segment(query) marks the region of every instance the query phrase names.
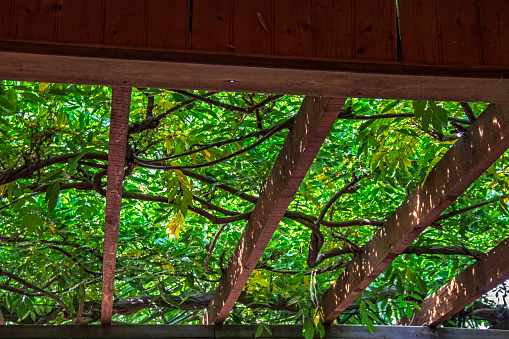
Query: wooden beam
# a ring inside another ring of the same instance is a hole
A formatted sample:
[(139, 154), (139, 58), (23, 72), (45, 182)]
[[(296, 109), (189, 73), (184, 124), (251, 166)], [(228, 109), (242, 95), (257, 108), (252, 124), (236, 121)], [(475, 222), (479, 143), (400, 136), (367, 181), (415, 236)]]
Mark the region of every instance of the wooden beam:
[[(28, 338), (39, 339), (62, 338), (118, 339), (159, 338), (176, 338), (180, 339), (191, 338), (254, 338), (258, 325), (231, 325), (227, 326), (195, 325), (123, 325), (104, 326), (96, 325), (80, 326), (10, 325), (0, 326), (0, 338)], [(427, 339), (451, 339), (455, 338), (470, 339), (507, 339), (507, 331), (499, 330), (485, 330), (458, 328), (435, 328), (411, 326), (406, 327), (390, 326), (375, 326), (375, 332), (371, 334), (365, 326), (355, 325), (333, 325), (326, 328), (324, 339), (348, 339), (352, 338), (367, 339), (381, 338), (402, 339), (412, 338)], [(302, 325), (270, 325), (272, 336), (264, 330), (259, 338), (289, 339), (302, 337)]]
[(399, 324), (420, 326), (423, 325), (435, 326), (443, 322), (495, 287), (509, 278), (509, 238), (507, 238), (480, 259), (471, 265), (448, 283), (443, 286), (420, 304), (421, 311), (416, 311), (410, 321), (407, 319), (400, 320)]
[(346, 269), (323, 296), (322, 303), (325, 315), (324, 323), (330, 323), (339, 316), (342, 312), (404, 249), (410, 245), (423, 230), (427, 227), (495, 161), (509, 148), (509, 105), (490, 105), (468, 129), (466, 133), (456, 142), (431, 171), (423, 184), (418, 186), (396, 210), (383, 226), (350, 263)]
[(228, 315), (238, 298), (288, 207), (313, 161), (334, 123), (346, 99), (317, 97), (306, 97), (293, 121), (281, 151), (267, 180), (236, 249), (225, 271), (222, 276), (215, 294), (206, 310), (202, 320), (204, 324), (222, 323)]
[(36, 43), (0, 40), (0, 79), (119, 86), (174, 88), (244, 92), (256, 92), (341, 97), (355, 97), (455, 101), (463, 102), (478, 101), (497, 103), (509, 103), (509, 67), (480, 66), (474, 67), (440, 66), (397, 62), (337, 61), (314, 58), (294, 58), (267, 56), (244, 56), (222, 53), (182, 52), (158, 49), (86, 46), (51, 43)]
[(109, 147), (108, 157), (107, 180), (105, 215), (103, 262), (102, 298), (101, 315), (101, 324), (106, 325), (111, 324), (114, 288), (116, 256), (117, 248), (119, 223), (122, 198), (122, 184), (124, 177), (124, 169), (126, 149), (128, 124), (131, 98), (131, 87), (112, 87), (112, 106), (110, 120)]

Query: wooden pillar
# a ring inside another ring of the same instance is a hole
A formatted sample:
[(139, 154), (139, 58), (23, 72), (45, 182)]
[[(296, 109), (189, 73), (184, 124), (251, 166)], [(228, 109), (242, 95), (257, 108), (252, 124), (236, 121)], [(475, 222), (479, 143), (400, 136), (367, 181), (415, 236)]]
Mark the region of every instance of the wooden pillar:
[(117, 248), (119, 223), (122, 197), (122, 184), (124, 177), (124, 169), (127, 138), (127, 132), (129, 116), (131, 96), (131, 87), (112, 87), (112, 100), (110, 122), (109, 147), (108, 159), (105, 216), (104, 245), (103, 256), (103, 276), (102, 293), (101, 324), (106, 325), (111, 324), (114, 288), (116, 256)]

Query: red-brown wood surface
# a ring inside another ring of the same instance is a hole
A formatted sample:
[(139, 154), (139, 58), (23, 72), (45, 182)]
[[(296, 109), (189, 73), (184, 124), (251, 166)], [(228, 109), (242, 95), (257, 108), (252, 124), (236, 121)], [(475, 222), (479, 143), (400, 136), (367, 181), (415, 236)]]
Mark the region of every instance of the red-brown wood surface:
[(98, 44), (102, 43), (103, 33), (103, 0), (61, 0), (61, 13), (60, 24), (58, 30), (58, 41), (65, 42)]
[(274, 4), (273, 0), (259, 0), (255, 1), (249, 0), (235, 0), (234, 5), (234, 12), (233, 31), (234, 35), (233, 40), (234, 51), (237, 53), (254, 54), (266, 54), (268, 55), (273, 53), (274, 13)]
[(11, 23), (10, 17), (11, 19), (12, 0), (4, 0), (4, 1), (0, 7), (0, 38), (8, 37), (10, 32), (10, 21)]
[(232, 43), (232, 4), (233, 0), (218, 0), (214, 1), (204, 0), (193, 0), (192, 17), (191, 48), (195, 50), (215, 51), (232, 52), (234, 49)]
[(165, 0), (147, 0), (147, 33), (146, 40), (147, 46), (158, 48), (187, 49), (189, 38), (189, 0), (175, 0), (171, 1)]
[(334, 59), (352, 59), (354, 54), (353, 51), (353, 20), (352, 16), (353, 10), (353, 5), (352, 0), (339, 1), (333, 0), (316, 0), (313, 2), (314, 10), (314, 45), (315, 56), (320, 57), (324, 57)]
[(25, 39), (45, 41), (54, 41), (56, 36), (57, 18), (57, 13), (60, 11), (56, 0), (14, 0), (13, 23), (13, 27), (12, 36), (19, 39)]
[(479, 6), (481, 23), (481, 33), (483, 52), (483, 63), (486, 65), (509, 65), (509, 1), (505, 0), (485, 0), (479, 2)]
[(321, 146), (333, 125), (345, 101), (343, 98), (306, 97), (299, 111), (292, 122), (292, 126), (274, 166), (243, 233), (236, 249), (225, 271), (222, 276), (213, 298), (206, 310), (202, 322), (206, 324), (221, 323), (225, 320), (238, 298), (288, 207)]
[(106, 0), (104, 10), (104, 43), (108, 45), (131, 46), (145, 46), (146, 14), (145, 0), (128, 0), (116, 1)]
[(410, 324), (408, 319), (400, 320), (400, 324), (416, 326), (426, 325), (433, 326), (438, 325), (462, 310), (478, 298), (509, 278), (509, 238), (507, 238), (489, 252), (482, 258), (464, 270), (457, 276), (426, 299), (419, 305), (421, 310), (414, 313)]
[(116, 257), (121, 206), (122, 200), (122, 184), (124, 177), (124, 169), (127, 139), (127, 132), (131, 98), (131, 87), (112, 87), (112, 98), (110, 122), (109, 143), (106, 198), (104, 239), (103, 262), (102, 296), (101, 317), (101, 324), (106, 325), (111, 324), (114, 291), (115, 271)]
[[(55, 41), (95, 45), (160, 48), (260, 55), (276, 55), (292, 57), (316, 57), (340, 60), (359, 59), (374, 61), (395, 61), (397, 56), (397, 41), (395, 0), (236, 0), (35, 0), (3, 0), (0, 10), (0, 37), (39, 42)], [(398, 2), (402, 56), (404, 61), (439, 65), (488, 65), (509, 66), (509, 54), (508, 1), (504, 0), (425, 0), (402, 0)]]
[(439, 26), (439, 33), (441, 37), (441, 43), (442, 63), (450, 65), (481, 65), (480, 25), (478, 15), (477, 0), (453, 0), (443, 1), (437, 0), (437, 10)]
[(424, 63), (437, 65), (441, 63), (440, 54), (441, 45), (438, 30), (437, 5), (435, 0), (418, 1), (412, 0), (399, 0), (398, 5), (400, 29), (402, 56), (403, 61)]
[(312, 0), (275, 0), (275, 54), (285, 56), (313, 56), (313, 29)]
[(64, 44), (11, 41), (0, 39), (0, 78), (7, 80), (54, 82), (63, 83), (167, 88), (171, 82), (172, 87), (219, 91), (255, 92), (308, 95), (317, 95), (397, 99), (456, 101), (472, 101), (509, 103), (509, 69), (502, 67), (437, 66), (397, 62), (360, 62), (280, 57), (227, 55), (218, 53), (188, 52), (100, 46), (80, 46)]
[(427, 227), (495, 161), (509, 148), (509, 105), (490, 105), (476, 120), (468, 129), (466, 133), (456, 142), (431, 171), (423, 184), (418, 186), (396, 210), (384, 225), (366, 245), (362, 251), (352, 260), (346, 269), (323, 296), (322, 303), (325, 315), (324, 322), (329, 324), (340, 315), (346, 308), (404, 249), (410, 245), (423, 230)]
[(395, 0), (354, 0), (354, 56), (356, 59), (379, 60), (391, 60), (395, 61), (397, 57), (397, 46), (396, 17)]

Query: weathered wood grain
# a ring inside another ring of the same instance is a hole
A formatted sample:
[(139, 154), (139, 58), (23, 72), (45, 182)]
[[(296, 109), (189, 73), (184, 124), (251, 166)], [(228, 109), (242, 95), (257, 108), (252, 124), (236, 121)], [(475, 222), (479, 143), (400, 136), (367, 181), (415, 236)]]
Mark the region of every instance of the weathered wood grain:
[[(96, 325), (84, 326), (69, 326), (19, 325), (13, 326), (5, 325), (0, 327), (0, 338), (26, 338), (41, 339), (60, 338), (121, 339), (156, 338), (160, 339), (169, 338), (185, 339), (198, 338), (254, 338), (258, 326), (236, 325), (226, 326), (196, 325), (128, 325), (100, 326)], [(375, 333), (370, 333), (365, 326), (347, 325), (331, 325), (326, 330), (324, 339), (348, 339), (352, 338), (365, 339), (383, 338), (400, 339), (409, 339), (413, 338), (426, 339), (451, 339), (455, 338), (470, 339), (507, 339), (507, 331), (499, 330), (482, 330), (458, 328), (437, 328), (433, 330), (426, 326), (409, 326), (405, 327), (397, 326), (375, 326)], [(269, 326), (272, 332), (272, 337), (265, 330), (259, 338), (293, 339), (302, 337), (302, 326), (296, 325), (280, 325), (278, 326)]]
[(217, 0), (213, 1), (203, 0), (193, 0), (192, 16), (191, 37), (191, 50), (233, 52), (232, 29), (232, 0)]
[(410, 62), (416, 62), (428, 64), (441, 64), (440, 52), (441, 42), (438, 31), (438, 26), (437, 7), (436, 0), (419, 1), (411, 0), (399, 0), (398, 5), (400, 29), (402, 54), (403, 61)]
[(103, 28), (104, 19), (103, 14), (104, 10), (103, 5), (103, 0), (61, 0), (61, 16), (57, 40), (61, 42), (67, 43), (71, 42), (76, 43), (85, 43), (98, 44), (102, 43), (103, 35)]
[(452, 65), (481, 65), (481, 60), (480, 27), (477, 4), (479, 0), (463, 0), (443, 1), (437, 0), (437, 9), (439, 28), (439, 32), (441, 39), (441, 45), (442, 63)]
[(396, 61), (397, 55), (397, 49), (396, 14), (395, 1), (391, 0), (354, 0), (354, 57), (355, 59)]
[[(481, 258), (463, 271), (457, 276), (423, 301), (420, 305), (421, 310), (414, 312), (410, 325), (417, 326), (425, 325), (436, 326), (443, 322), (466, 307), (478, 298), (509, 278), (509, 238), (507, 238)], [(399, 324), (408, 325), (409, 323), (408, 319), (402, 319)]]
[(234, 4), (233, 41), (234, 50), (236, 53), (253, 54), (264, 54), (269, 55), (273, 53), (274, 19), (274, 0), (259, 0), (255, 1), (249, 0), (235, 0)]
[(488, 1), (480, 1), (479, 6), (481, 25), (481, 35), (483, 58), (483, 64), (488, 65), (509, 65), (509, 1), (503, 0), (490, 0)]
[(353, 4), (352, 0), (341, 1), (329, 0), (318, 0), (313, 1), (314, 11), (314, 45), (315, 56), (336, 59), (353, 59), (354, 54), (353, 45), (354, 38), (353, 17)]
[(0, 7), (0, 38), (2, 38), (9, 37), (10, 31), (11, 16), (11, 12), (13, 0), (5, 0)]
[(330, 323), (381, 273), (404, 249), (410, 245), (423, 230), (427, 227), (495, 161), (509, 148), (509, 105), (490, 105), (467, 130), (465, 134), (455, 143), (431, 171), (423, 184), (418, 186), (396, 210), (381, 229), (365, 246), (361, 252), (353, 259), (345, 270), (323, 296), (322, 303), (325, 315), (324, 322)]
[(190, 12), (189, 4), (190, 0), (175, 0), (171, 1), (165, 0), (147, 0), (147, 16), (146, 45), (152, 47), (159, 48), (184, 49), (188, 49), (189, 45), (189, 18)]
[(7, 80), (16, 80), (103, 85), (164, 88), (184, 88), (204, 90), (313, 95), (400, 99), (455, 101), (472, 101), (509, 103), (509, 69), (505, 67), (467, 67), (420, 65), (396, 62), (345, 62), (299, 58), (289, 58), (227, 55), (220, 53), (182, 52), (114, 47), (96, 47), (48, 43), (18, 42), (0, 39), (0, 78)]
[(288, 135), (250, 218), (226, 269), (222, 276), (213, 298), (205, 312), (202, 322), (206, 324), (222, 323), (226, 318), (233, 307), (281, 220), (320, 148), (337, 118), (346, 98), (340, 98), (306, 97), (293, 121)]
[(145, 0), (134, 0), (110, 1), (106, 0), (104, 8), (104, 43), (108, 45), (127, 46), (145, 46), (146, 19), (145, 6)]
[(14, 8), (12, 19), (13, 23), (12, 36), (18, 39), (36, 40), (43, 41), (55, 41), (56, 37), (56, 32), (58, 23), (57, 19), (57, 15), (59, 11), (57, 0), (15, 0), (13, 4)]
[(276, 0), (274, 4), (275, 8), (275, 54), (282, 56), (313, 56), (313, 29), (312, 0)]
[(101, 324), (106, 325), (111, 324), (114, 289), (116, 257), (121, 206), (122, 202), (122, 184), (124, 177), (124, 170), (127, 139), (127, 132), (131, 98), (131, 87), (112, 87), (112, 99), (110, 121), (109, 143), (105, 216), (103, 263), (102, 297), (101, 316)]

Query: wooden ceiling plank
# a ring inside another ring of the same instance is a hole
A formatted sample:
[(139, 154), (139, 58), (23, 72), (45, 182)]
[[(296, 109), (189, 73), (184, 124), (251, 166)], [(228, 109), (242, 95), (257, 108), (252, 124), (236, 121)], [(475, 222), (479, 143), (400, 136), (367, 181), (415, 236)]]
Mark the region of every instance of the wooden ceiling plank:
[(105, 215), (103, 262), (102, 298), (101, 315), (101, 324), (110, 326), (111, 322), (114, 290), (115, 270), (118, 235), (122, 197), (122, 184), (124, 177), (124, 169), (127, 139), (127, 133), (132, 89), (129, 87), (112, 87), (112, 104), (110, 120), (109, 147), (108, 157), (107, 180)]
[(425, 325), (434, 326), (438, 325), (463, 309), (477, 299), (509, 278), (509, 238), (507, 238), (480, 259), (468, 267), (448, 283), (443, 286), (420, 304), (421, 311), (415, 312), (410, 321), (404, 318), (399, 321), (399, 325), (407, 325), (418, 326)]
[(306, 97), (299, 111), (294, 118), (284, 144), (249, 220), (231, 260), (222, 276), (217, 289), (202, 319), (202, 323), (206, 324), (221, 323), (225, 320), (243, 289), (294, 196), (320, 148), (328, 134), (345, 102), (346, 98)]
[(423, 184), (418, 186), (396, 210), (381, 229), (366, 245), (363, 250), (350, 263), (346, 269), (323, 296), (322, 303), (325, 315), (324, 322), (329, 324), (340, 315), (346, 308), (404, 249), (410, 245), (423, 230), (427, 227), (495, 161), (509, 148), (509, 105), (495, 105), (491, 104), (467, 130), (465, 134), (456, 142), (431, 171)]

